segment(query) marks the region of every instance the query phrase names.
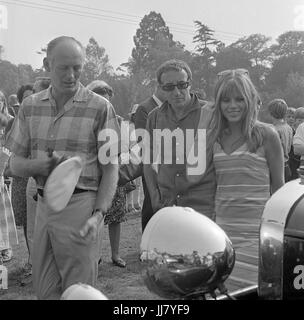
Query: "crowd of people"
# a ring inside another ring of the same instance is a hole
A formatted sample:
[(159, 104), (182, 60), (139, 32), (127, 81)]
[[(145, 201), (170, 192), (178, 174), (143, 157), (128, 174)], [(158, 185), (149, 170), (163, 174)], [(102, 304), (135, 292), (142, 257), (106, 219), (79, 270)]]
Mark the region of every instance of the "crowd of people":
[[(128, 264), (119, 254), (121, 225), (127, 218), (127, 211), (141, 209), (142, 233), (153, 215), (160, 209), (167, 206), (190, 207), (213, 220), (223, 227), (234, 219), (257, 226), (255, 232), (258, 238), (258, 226), (265, 204), (272, 194), (287, 182), (298, 177), (297, 170), (304, 159), (304, 108), (291, 109), (283, 99), (273, 99), (266, 107), (273, 124), (258, 121), (261, 100), (247, 70), (243, 69), (226, 70), (219, 73), (215, 87), (213, 100), (207, 102), (191, 89), (192, 71), (186, 62), (174, 59), (164, 62), (156, 71), (156, 83), (153, 95), (131, 108), (128, 121), (130, 146), (126, 153), (131, 154), (134, 146), (139, 148), (143, 160), (139, 163), (123, 163), (125, 150), (121, 148), (111, 148), (111, 161), (104, 163), (100, 151), (107, 144), (98, 134), (104, 130), (109, 130), (121, 137), (122, 118), (116, 113), (111, 103), (114, 91), (108, 83), (96, 79), (85, 88), (79, 81), (85, 57), (84, 47), (74, 38), (64, 36), (52, 40), (47, 46), (46, 57), (42, 63), (50, 78), (38, 78), (33, 85), (25, 84), (6, 101), (4, 94), (0, 93), (0, 124), (2, 129), (0, 220), (0, 262), (5, 263), (13, 257), (12, 246), (18, 242), (16, 224), (23, 226), (29, 257), (24, 277), (32, 276), (34, 288), (38, 299), (58, 299), (69, 286), (80, 282), (95, 286), (98, 273), (98, 264), (102, 263), (101, 250), (101, 234), (104, 223), (108, 225), (113, 265), (124, 268)], [(52, 210), (45, 200), (44, 189), (46, 181), (60, 157), (72, 157), (78, 155), (84, 162), (83, 168), (73, 193), (66, 207), (59, 212)], [(155, 132), (172, 133), (175, 139), (159, 139)], [(10, 196), (7, 189), (7, 177), (12, 177)], [(142, 188), (144, 198), (142, 208), (139, 199)], [(193, 140), (186, 137), (189, 132), (193, 132)], [(178, 132), (185, 138), (179, 140)], [(199, 155), (193, 163), (195, 153)]]

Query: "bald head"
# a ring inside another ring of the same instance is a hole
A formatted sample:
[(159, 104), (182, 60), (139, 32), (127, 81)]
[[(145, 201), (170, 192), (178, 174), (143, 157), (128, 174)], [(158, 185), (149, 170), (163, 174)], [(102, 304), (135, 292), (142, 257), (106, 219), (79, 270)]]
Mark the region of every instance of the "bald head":
[(47, 49), (47, 56), (44, 60), (44, 67), (50, 74), (52, 89), (52, 93), (54, 93), (56, 98), (60, 99), (63, 95), (68, 98), (74, 95), (78, 88), (79, 81), (84, 63), (85, 56), (82, 45), (76, 40), (70, 37), (59, 37), (50, 42)]
[(65, 43), (65, 44), (71, 42), (78, 46), (81, 51), (82, 51), (83, 55), (85, 55), (85, 50), (81, 43), (79, 41), (72, 37), (65, 36), (61, 36), (50, 41), (47, 46), (47, 57), (51, 57), (52, 54), (55, 48), (60, 44)]

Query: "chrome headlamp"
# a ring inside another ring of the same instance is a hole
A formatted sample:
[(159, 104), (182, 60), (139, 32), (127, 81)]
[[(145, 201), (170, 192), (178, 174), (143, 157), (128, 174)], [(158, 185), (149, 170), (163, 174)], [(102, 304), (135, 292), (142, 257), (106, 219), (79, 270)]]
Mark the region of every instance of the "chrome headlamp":
[(223, 230), (215, 223), (212, 220), (190, 208), (179, 207), (175, 206), (161, 209), (150, 220), (143, 234), (140, 247), (141, 251), (141, 259), (143, 263), (143, 278), (148, 289), (162, 297), (172, 299), (184, 299), (201, 295), (208, 293), (213, 293), (216, 289), (221, 287), (232, 271), (235, 260), (235, 253), (231, 242)]

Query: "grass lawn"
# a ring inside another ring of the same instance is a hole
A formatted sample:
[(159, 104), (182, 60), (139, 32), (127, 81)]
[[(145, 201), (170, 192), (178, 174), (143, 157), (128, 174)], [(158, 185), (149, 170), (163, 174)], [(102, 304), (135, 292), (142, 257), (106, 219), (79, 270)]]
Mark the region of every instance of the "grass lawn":
[[(111, 253), (108, 232), (108, 227), (104, 228), (102, 244), (102, 263), (99, 267), (99, 272), (97, 288), (107, 296), (110, 300), (157, 300), (161, 298), (148, 291), (143, 282), (141, 276), (141, 265), (139, 259), (139, 248), (141, 237), (141, 219), (139, 213), (132, 214), (128, 213), (127, 218), (128, 220), (121, 225), (121, 232), (120, 253), (122, 258), (126, 260), (127, 264), (127, 268), (121, 268), (114, 266), (111, 261)], [(20, 242), (18, 246), (13, 246), (13, 259), (4, 265), (8, 268), (9, 277), (7, 290), (0, 289), (0, 300), (34, 300), (36, 299), (31, 282), (24, 286), (20, 286), (20, 276), (22, 268), (27, 259), (27, 251), (22, 229), (18, 229), (18, 233)]]

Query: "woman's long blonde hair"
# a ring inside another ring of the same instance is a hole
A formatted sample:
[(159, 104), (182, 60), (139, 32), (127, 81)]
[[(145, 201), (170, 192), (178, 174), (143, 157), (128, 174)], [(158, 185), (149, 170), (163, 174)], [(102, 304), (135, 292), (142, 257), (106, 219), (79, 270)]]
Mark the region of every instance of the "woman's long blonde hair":
[(212, 144), (216, 141), (220, 142), (221, 137), (229, 132), (228, 120), (223, 115), (221, 109), (221, 101), (226, 97), (230, 97), (236, 93), (244, 98), (246, 106), (246, 110), (241, 129), (244, 139), (247, 143), (250, 152), (255, 152), (263, 143), (264, 132), (263, 128), (266, 126), (257, 120), (258, 112), (258, 104), (260, 100), (259, 95), (255, 87), (249, 77), (249, 75), (243, 72), (237, 72), (237, 70), (231, 70), (220, 77), (215, 87), (215, 92), (214, 97), (215, 97), (213, 118), (211, 124), (211, 134)]

